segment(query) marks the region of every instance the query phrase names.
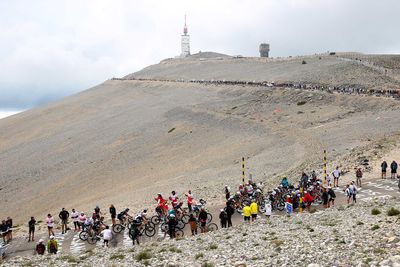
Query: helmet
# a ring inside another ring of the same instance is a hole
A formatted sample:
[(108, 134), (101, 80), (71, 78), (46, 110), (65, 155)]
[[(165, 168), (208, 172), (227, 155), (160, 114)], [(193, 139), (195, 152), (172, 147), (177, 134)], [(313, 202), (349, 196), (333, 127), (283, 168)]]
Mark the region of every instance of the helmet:
[(45, 241), (43, 239), (38, 239), (40, 240), (37, 242), (42, 243)]
[(52, 235), (50, 236), (50, 240), (54, 240), (55, 237)]
[(176, 216), (174, 214), (170, 214), (169, 216), (170, 218), (174, 218)]
[(223, 210), (225, 209), (220, 209), (221, 212), (225, 211)]

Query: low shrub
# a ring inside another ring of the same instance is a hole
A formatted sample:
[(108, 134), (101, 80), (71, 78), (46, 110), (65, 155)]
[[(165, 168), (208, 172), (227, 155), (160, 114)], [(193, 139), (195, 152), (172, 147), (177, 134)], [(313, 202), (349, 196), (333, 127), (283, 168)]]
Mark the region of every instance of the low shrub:
[(387, 211), (387, 215), (390, 216), (396, 216), (400, 214), (400, 211), (399, 210), (392, 207), (393, 208), (391, 208)]
[(371, 214), (373, 215), (377, 215), (381, 214), (381, 211), (379, 209), (375, 208), (371, 210)]

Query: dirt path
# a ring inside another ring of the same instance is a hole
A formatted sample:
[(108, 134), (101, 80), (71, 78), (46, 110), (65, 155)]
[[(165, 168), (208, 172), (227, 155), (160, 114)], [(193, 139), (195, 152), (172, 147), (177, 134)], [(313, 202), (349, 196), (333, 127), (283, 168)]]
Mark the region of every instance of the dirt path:
[[(386, 198), (390, 196), (400, 197), (400, 193), (397, 180), (385, 179), (384, 180), (375, 178), (364, 181), (364, 185), (359, 190), (357, 197), (358, 202), (371, 200), (373, 198)], [(79, 239), (79, 233), (70, 231), (66, 234), (56, 233), (56, 238), (59, 243), (59, 253), (66, 254), (78, 255), (92, 249), (96, 246), (102, 246), (102, 242), (98, 242), (96, 245), (91, 245)], [(33, 255), (33, 253), (36, 242), (31, 242), (28, 243), (26, 239), (21, 237), (13, 240), (7, 251), (7, 257)], [(123, 233), (115, 235), (111, 243), (111, 247), (132, 247), (132, 242), (128, 235), (127, 230)], [(164, 239), (164, 234), (157, 228), (158, 230), (155, 236), (151, 238), (145, 237), (141, 237), (140, 242), (156, 242)], [(345, 195), (342, 188), (335, 189), (337, 197), (336, 206), (347, 204)], [(214, 206), (209, 210), (213, 216), (213, 222), (220, 226), (218, 218), (220, 208)], [(233, 224), (236, 225), (242, 223), (242, 216), (236, 212), (233, 217)], [(273, 217), (278, 218), (286, 214), (283, 212), (273, 213)], [(187, 236), (191, 234), (188, 225), (184, 230), (185, 235)], [(36, 241), (40, 238), (47, 240), (47, 236), (44, 235), (36, 237)], [(321, 204), (317, 209), (322, 209)]]

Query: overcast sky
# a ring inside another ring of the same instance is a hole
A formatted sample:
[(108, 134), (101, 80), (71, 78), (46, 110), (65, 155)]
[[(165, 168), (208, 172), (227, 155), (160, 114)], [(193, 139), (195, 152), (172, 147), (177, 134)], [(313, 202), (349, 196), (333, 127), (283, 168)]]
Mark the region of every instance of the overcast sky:
[(184, 14), (187, 14), (192, 53), (203, 51), (213, 51), (236, 55), (257, 56), (259, 42), (267, 42), (271, 44), (271, 56), (283, 56), (318, 53), (328, 51), (358, 51), (368, 53), (400, 53), (400, 37), (399, 33), (400, 19), (400, 1), (396, 0), (210, 0), (193, 1), (185, 0), (100, 1), (53, 0), (41, 1), (0, 0), (0, 110), (11, 109), (24, 109), (43, 104), (58, 98), (86, 89), (112, 77), (119, 77), (136, 71), (150, 64), (154, 64), (165, 58), (176, 56), (180, 53), (180, 37), (183, 27)]

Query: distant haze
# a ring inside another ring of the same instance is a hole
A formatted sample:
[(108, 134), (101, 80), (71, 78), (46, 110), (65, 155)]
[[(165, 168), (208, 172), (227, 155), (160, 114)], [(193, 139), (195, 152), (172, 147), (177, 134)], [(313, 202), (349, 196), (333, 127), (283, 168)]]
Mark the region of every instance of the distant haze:
[(215, 51), (232, 55), (257, 56), (259, 43), (266, 42), (271, 44), (271, 57), (318, 53), (328, 51), (357, 51), (367, 53), (400, 53), (400, 38), (398, 34), (400, 2), (395, 0), (265, 0), (243, 1), (239, 0), (169, 1), (44, 1), (0, 1), (0, 30), (2, 34), (0, 45), (0, 110), (30, 108), (88, 88), (114, 76), (119, 77), (138, 70), (150, 64), (156, 63), (162, 59), (175, 56), (180, 53), (180, 35), (182, 31), (184, 14), (187, 14), (192, 53), (203, 51)]

